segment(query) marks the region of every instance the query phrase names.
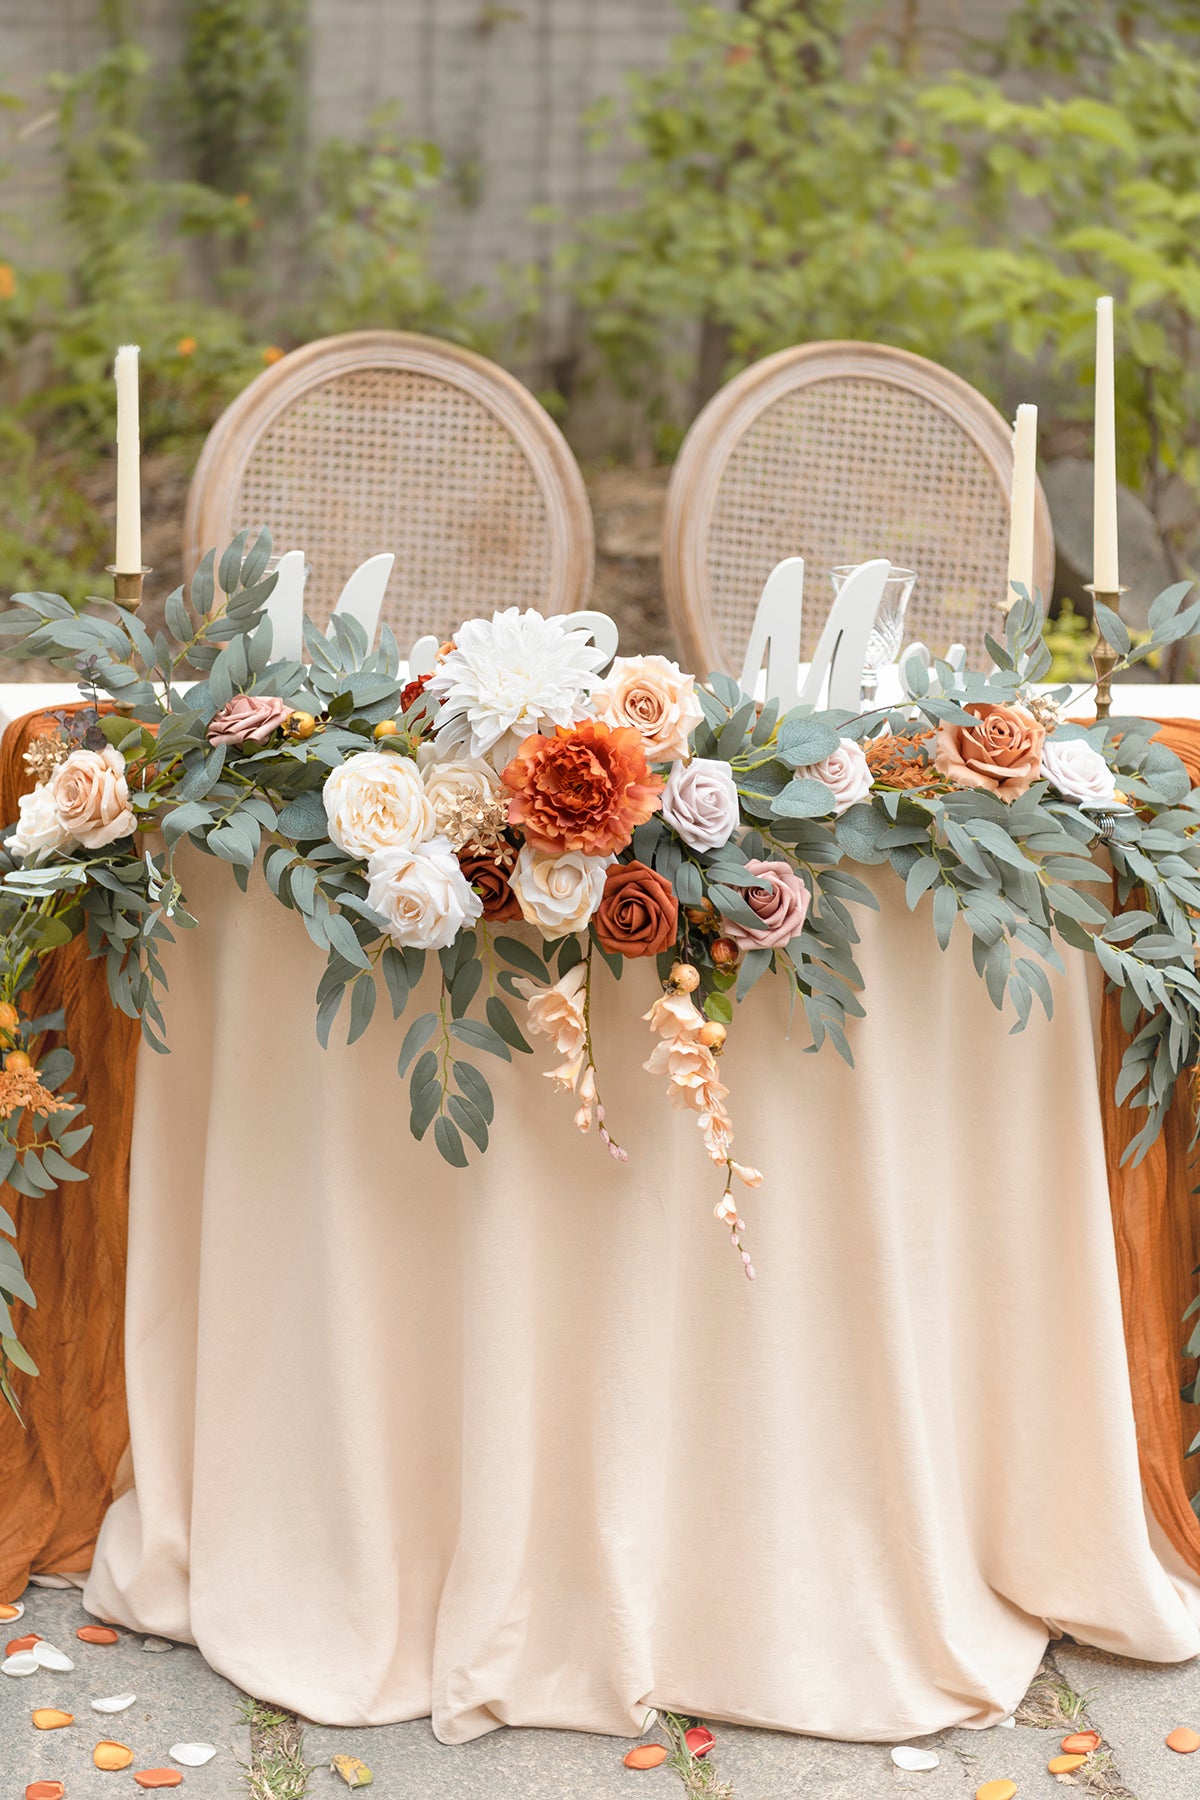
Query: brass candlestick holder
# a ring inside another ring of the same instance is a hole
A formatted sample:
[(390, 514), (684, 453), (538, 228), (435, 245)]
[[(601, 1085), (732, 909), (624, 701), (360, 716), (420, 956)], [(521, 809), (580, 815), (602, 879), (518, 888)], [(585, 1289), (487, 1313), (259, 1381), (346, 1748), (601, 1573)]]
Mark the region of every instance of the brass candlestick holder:
[(144, 579), (151, 571), (150, 567), (144, 566), (136, 571), (120, 571), (113, 565), (108, 565), (106, 570), (113, 578), (114, 601), (129, 610), (136, 610), (141, 603)]
[[(1096, 675), (1096, 720), (1108, 720), (1111, 710), (1111, 683), (1113, 671), (1121, 653), (1109, 643), (1097, 623), (1097, 641), (1092, 657)], [(1099, 589), (1093, 584), (1087, 584), (1085, 591), (1091, 594), (1094, 602), (1098, 601), (1119, 616), (1121, 595), (1128, 590), (1124, 585), (1114, 590)]]

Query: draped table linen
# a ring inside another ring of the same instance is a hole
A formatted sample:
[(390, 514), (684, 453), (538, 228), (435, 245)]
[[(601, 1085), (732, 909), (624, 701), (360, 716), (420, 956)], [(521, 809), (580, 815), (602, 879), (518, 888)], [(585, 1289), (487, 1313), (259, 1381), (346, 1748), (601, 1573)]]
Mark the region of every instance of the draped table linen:
[(724, 1064), (740, 1155), (767, 1178), (744, 1202), (759, 1280), (747, 1282), (710, 1210), (720, 1188), (691, 1116), (668, 1106), (661, 1079), (644, 1074), (654, 966), (597, 972), (593, 1011), (607, 1120), (631, 1157), (623, 1166), (571, 1126), (572, 1105), (543, 1079), (550, 1049), (484, 1064), (498, 1103), (489, 1154), (457, 1172), (411, 1138), (395, 1060), (407, 1022), (437, 1000), (430, 976), (398, 1025), (382, 1016), (353, 1048), (317, 1046), (312, 1000), (321, 965), (297, 917), (282, 910), (256, 872), (244, 898), (216, 861), (194, 854), (183, 873), (200, 924), (167, 953), (169, 1057), (140, 1051), (132, 1148), (126, 1352), (133, 1481), (106, 1515), (84, 1603), (102, 1618), (196, 1643), (216, 1669), (258, 1696), (327, 1723), (372, 1724), (431, 1714), (439, 1738), (460, 1742), (506, 1722), (636, 1735), (652, 1706), (833, 1737), (886, 1740), (1004, 1717), (1024, 1693), (1052, 1629), (1124, 1655), (1171, 1662), (1200, 1651), (1197, 1592), (1181, 1563), (1158, 1560), (1143, 1507), (1097, 1084), (1099, 969), (1068, 949), (1054, 1014), (1014, 1038), (974, 972), (961, 924), (945, 956), (889, 870), (873, 871), (881, 912), (858, 911), (867, 1018), (851, 1025), (857, 1070), (809, 1042), (782, 980), (764, 979), (736, 1015)]

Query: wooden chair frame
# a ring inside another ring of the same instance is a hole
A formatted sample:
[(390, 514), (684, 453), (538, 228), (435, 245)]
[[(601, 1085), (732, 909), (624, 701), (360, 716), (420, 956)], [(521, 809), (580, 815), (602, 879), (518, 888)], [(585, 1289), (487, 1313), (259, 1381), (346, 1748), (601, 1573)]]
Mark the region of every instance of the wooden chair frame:
[[(209, 434), (190, 486), (184, 526), (184, 563), (189, 576), (208, 547), (222, 548), (243, 524), (265, 524), (276, 530), (273, 519), (248, 521), (238, 517), (238, 495), (255, 450), (273, 424), (306, 393), (349, 372), (388, 369), (423, 376), (463, 391), (488, 411), (513, 440), (532, 473), (545, 508), (550, 561), (545, 595), (530, 602), (546, 613), (574, 612), (586, 606), (594, 564), (594, 540), (591, 510), (580, 470), (558, 427), (523, 385), (496, 364), (459, 346), (414, 333), (374, 330), (317, 340), (291, 353), (256, 378), (226, 409)], [(362, 555), (391, 549), (404, 556), (404, 543), (364, 543)], [(323, 572), (335, 593), (352, 569)], [(313, 546), (276, 541), (277, 552)], [(331, 496), (336, 494), (336, 470), (329, 470)]]
[[(893, 347), (854, 341), (830, 341), (789, 348), (750, 366), (720, 390), (693, 422), (682, 447), (668, 486), (662, 544), (663, 578), (669, 613), (686, 665), (702, 675), (715, 668), (738, 676), (745, 645), (725, 643), (715, 612), (707, 554), (722, 481), (734, 450), (762, 414), (781, 398), (811, 384), (841, 378), (874, 380), (906, 391), (943, 410), (974, 445), (992, 472), (1007, 507), (1013, 468), (1012, 429), (990, 402), (961, 378), (922, 357)], [(1034, 580), (1048, 606), (1053, 586), (1054, 542), (1048, 503), (1038, 482), (1035, 499)], [(749, 623), (763, 576), (747, 570), (747, 619)], [(767, 567), (781, 556), (806, 553), (804, 544), (776, 545)], [(861, 554), (900, 559), (891, 545), (881, 541)], [(980, 596), (981, 605), (1004, 598), (1000, 592)], [(816, 581), (809, 579), (809, 598), (816, 599)], [(831, 594), (822, 596), (824, 612), (832, 602)], [(844, 561), (861, 561), (861, 555), (851, 553)]]

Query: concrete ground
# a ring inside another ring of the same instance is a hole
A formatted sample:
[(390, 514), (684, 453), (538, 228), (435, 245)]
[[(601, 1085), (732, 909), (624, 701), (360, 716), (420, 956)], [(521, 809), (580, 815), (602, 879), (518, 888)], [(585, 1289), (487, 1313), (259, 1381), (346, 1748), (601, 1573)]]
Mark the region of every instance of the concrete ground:
[[(306, 1787), (299, 1768), (308, 1765), (308, 1800), (333, 1800), (349, 1791), (329, 1767), (333, 1754), (355, 1755), (372, 1769), (378, 1800), (671, 1800), (677, 1795), (710, 1793), (740, 1800), (871, 1800), (877, 1796), (970, 1800), (981, 1783), (1000, 1778), (1014, 1780), (1021, 1800), (1069, 1786), (1114, 1800), (1167, 1800), (1200, 1792), (1200, 1758), (1175, 1755), (1163, 1743), (1167, 1732), (1182, 1724), (1200, 1728), (1200, 1663), (1166, 1666), (1130, 1662), (1063, 1641), (1053, 1645), (1012, 1728), (946, 1731), (921, 1742), (941, 1759), (928, 1774), (896, 1770), (887, 1746), (838, 1743), (715, 1724), (717, 1747), (688, 1787), (668, 1765), (643, 1774), (625, 1770), (623, 1739), (506, 1728), (462, 1747), (437, 1744), (426, 1721), (372, 1729), (335, 1729), (290, 1722), (260, 1709), (250, 1729), (248, 1697), (213, 1672), (194, 1648), (150, 1651), (136, 1634), (122, 1632), (117, 1646), (90, 1646), (74, 1636), (87, 1619), (76, 1592), (30, 1588), (24, 1618), (2, 1631), (3, 1643), (32, 1631), (65, 1651), (76, 1664), (71, 1672), (0, 1679), (0, 1800), (22, 1800), (26, 1784), (47, 1777), (64, 1781), (67, 1800), (99, 1800), (139, 1792), (131, 1778), (136, 1770), (171, 1766), (170, 1748), (180, 1741), (210, 1743), (218, 1753), (203, 1769), (183, 1769), (183, 1787), (198, 1800), (300, 1800)], [(1078, 1776), (1052, 1778), (1045, 1767), (1066, 1732), (1091, 1727), (1103, 1733), (1103, 1747)], [(97, 1772), (91, 1754), (100, 1738), (114, 1739), (134, 1750), (134, 1764), (123, 1774)], [(47, 1732), (32, 1727), (31, 1711), (53, 1706), (75, 1715), (72, 1726)], [(126, 1712), (106, 1716), (91, 1711), (90, 1700), (129, 1690), (138, 1698)]]

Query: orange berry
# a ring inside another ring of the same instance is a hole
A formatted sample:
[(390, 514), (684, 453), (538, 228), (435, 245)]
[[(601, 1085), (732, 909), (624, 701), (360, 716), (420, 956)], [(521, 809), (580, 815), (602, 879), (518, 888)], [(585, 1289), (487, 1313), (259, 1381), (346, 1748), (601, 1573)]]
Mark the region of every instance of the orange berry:
[(17, 1009), (9, 1003), (0, 1003), (0, 1031), (10, 1033), (16, 1030), (20, 1021), (20, 1016)]
[(717, 1054), (723, 1049), (727, 1034), (726, 1027), (721, 1022), (709, 1020), (705, 1023), (698, 1034), (700, 1043)]
[(195, 353), (198, 346), (196, 338), (190, 336), (186, 336), (178, 340), (176, 347), (177, 354), (182, 357), (188, 357)]
[(731, 968), (739, 961), (740, 951), (736, 942), (728, 937), (722, 936), (715, 939), (710, 948), (710, 954), (713, 962), (717, 967)]
[(376, 724), (373, 730), (373, 735), (376, 740), (381, 740), (388, 737), (397, 735), (398, 729), (397, 722), (393, 719), (387, 719)]
[(5, 1058), (5, 1067), (9, 1072), (18, 1073), (32, 1071), (33, 1065), (28, 1054), (20, 1050), (13, 1050), (8, 1052)]

